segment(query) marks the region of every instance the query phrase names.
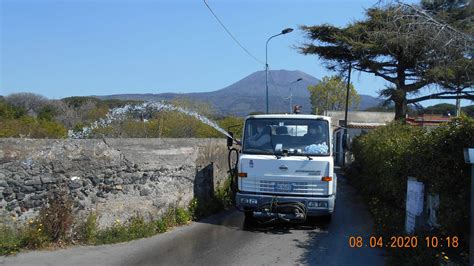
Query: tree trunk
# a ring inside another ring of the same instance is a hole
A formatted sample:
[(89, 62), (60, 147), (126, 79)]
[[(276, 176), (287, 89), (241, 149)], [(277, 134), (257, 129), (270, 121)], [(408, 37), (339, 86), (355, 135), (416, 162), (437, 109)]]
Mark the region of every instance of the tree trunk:
[(407, 107), (407, 102), (406, 93), (405, 91), (400, 89), (396, 89), (396, 90), (392, 96), (392, 100), (394, 101), (395, 109), (395, 120), (397, 121), (401, 121), (405, 122), (406, 117), (408, 108)]

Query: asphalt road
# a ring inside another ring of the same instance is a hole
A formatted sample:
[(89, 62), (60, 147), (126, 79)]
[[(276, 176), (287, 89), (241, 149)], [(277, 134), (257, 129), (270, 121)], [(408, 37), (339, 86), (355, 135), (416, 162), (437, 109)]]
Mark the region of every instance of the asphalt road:
[(97, 246), (76, 247), (57, 251), (38, 251), (22, 253), (9, 257), (0, 257), (0, 264), (11, 265), (191, 265), (266, 265), (275, 264), (290, 265), (299, 264), (322, 265), (384, 265), (384, 250), (373, 248), (350, 248), (349, 243), (349, 236), (362, 236), (366, 239), (373, 234), (371, 218), (356, 191), (339, 175), (336, 208), (331, 221), (320, 219), (314, 219), (302, 225), (276, 224), (263, 226), (246, 221), (243, 214), (234, 210), (229, 210), (190, 225), (178, 228), (172, 231), (149, 238), (120, 244)]

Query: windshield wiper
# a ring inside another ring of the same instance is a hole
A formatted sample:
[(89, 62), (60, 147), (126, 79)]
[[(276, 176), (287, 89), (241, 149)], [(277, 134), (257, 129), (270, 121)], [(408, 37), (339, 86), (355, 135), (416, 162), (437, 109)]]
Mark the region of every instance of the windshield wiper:
[(275, 146), (274, 148), (272, 139), (272, 135), (271, 131), (269, 135), (270, 137), (270, 143), (272, 150), (273, 155), (277, 158), (275, 159), (281, 159), (281, 156), (276, 154), (275, 151)]

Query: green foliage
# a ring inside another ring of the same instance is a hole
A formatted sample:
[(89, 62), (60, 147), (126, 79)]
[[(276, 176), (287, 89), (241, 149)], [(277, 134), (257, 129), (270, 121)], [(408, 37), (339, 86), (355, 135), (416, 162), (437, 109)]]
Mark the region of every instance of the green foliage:
[(364, 193), (370, 195), (379, 196), (388, 202), (392, 202), (402, 209), (405, 204), (398, 199), (405, 193), (405, 185), (407, 173), (407, 153), (411, 148), (415, 140), (413, 136), (423, 136), (426, 132), (421, 128), (404, 125), (395, 122), (375, 130), (366, 135), (362, 135), (353, 141), (352, 148), (355, 159), (355, 166), (359, 166), (363, 170), (362, 177), (355, 180), (355, 182), (360, 182), (360, 186)]
[(64, 102), (69, 106), (75, 108), (81, 107), (83, 105), (88, 102), (91, 102), (96, 103), (100, 102), (100, 99), (93, 97), (74, 96), (72, 97), (67, 97), (60, 100)]
[(19, 252), (22, 245), (22, 241), (20, 237), (18, 237), (19, 233), (16, 229), (2, 223), (0, 223), (0, 256), (3, 256), (13, 254)]
[(470, 117), (474, 117), (474, 105), (468, 105), (470, 106), (466, 106), (461, 108), (462, 112), (466, 114), (466, 115)]
[(191, 219), (191, 215), (189, 211), (180, 207), (171, 207), (161, 218), (156, 221), (146, 221), (139, 215), (130, 218), (128, 222), (122, 224), (118, 219), (112, 227), (96, 231), (94, 243), (97, 244), (108, 244), (128, 241), (152, 236), (157, 233), (161, 233), (166, 232), (169, 228), (187, 224)]
[(22, 230), (20, 236), (21, 234), (22, 247), (30, 249), (38, 249), (43, 248), (51, 243), (51, 239), (49, 235), (44, 231), (45, 225), (38, 219), (33, 220), (29, 220), (28, 222)]
[(173, 227), (188, 224), (191, 220), (200, 218), (220, 210), (225, 206), (230, 203), (230, 182), (226, 182), (222, 188), (217, 190), (215, 198), (208, 201), (204, 204), (198, 203), (197, 199), (193, 199), (188, 208), (176, 207), (170, 206), (166, 212), (156, 221), (145, 221), (143, 217), (139, 215), (134, 216), (124, 223), (118, 220), (110, 227), (103, 229), (98, 229), (97, 224), (97, 213), (90, 213), (87, 217), (85, 221), (77, 225), (73, 231), (69, 230), (71, 227), (72, 216), (70, 200), (65, 194), (61, 194), (49, 201), (49, 206), (43, 208), (37, 218), (29, 221), (19, 231), (0, 222), (0, 255), (6, 255), (18, 252), (21, 248), (38, 249), (45, 247), (52, 244), (59, 243), (72, 239), (71, 234), (81, 243), (96, 245), (118, 243), (151, 236), (157, 233), (162, 233)]
[[(450, 235), (460, 236), (460, 248), (456, 250), (457, 254), (466, 250), (469, 236), (469, 216), (470, 180), (469, 165), (464, 163), (463, 154), (463, 148), (474, 146), (474, 120), (466, 117), (461, 117), (445, 125), (429, 131), (419, 128), (393, 123), (385, 127), (379, 128), (354, 140), (352, 147), (355, 160), (348, 172), (349, 177), (367, 199), (376, 223), (376, 227), (380, 233), (387, 236), (403, 234), (407, 176), (412, 176), (425, 183), (426, 189), (429, 193), (440, 194), (440, 206), (437, 214), (438, 222), (442, 225), (435, 233), (441, 236)], [(406, 253), (400, 254), (393, 250), (393, 256), (407, 262), (414, 259)], [(413, 256), (422, 256), (433, 259), (431, 251), (425, 249), (425, 252), (413, 252)]]
[(464, 31), (472, 33), (474, 26), (474, 21), (472, 20), (473, 12), (472, 8), (465, 8), (469, 6), (469, 0), (421, 0), (422, 7), (438, 18), (442, 21), (445, 21)]
[[(398, 4), (393, 4), (382, 7), (373, 7), (366, 10), (366, 17), (362, 20), (350, 24), (345, 27), (337, 27), (327, 24), (301, 27), (309, 42), (298, 48), (302, 54), (314, 54), (324, 61), (327, 68), (341, 73), (347, 73), (351, 61), (352, 69), (373, 74), (384, 79), (389, 85), (384, 89), (380, 90), (380, 95), (394, 102), (396, 120), (404, 120), (407, 110), (407, 104), (430, 99), (440, 99), (451, 96), (454, 89), (465, 89), (472, 86), (472, 80), (468, 75), (473, 72), (474, 62), (468, 55), (471, 42), (463, 38), (452, 38), (452, 31), (446, 30), (447, 26), (454, 27), (458, 24), (450, 25), (436, 26), (411, 8)], [(408, 97), (417, 94), (423, 87), (435, 83), (450, 91), (413, 98)], [(470, 9), (469, 5), (459, 6), (466, 11)]]
[[(410, 156), (412, 163), (410, 170), (412, 174), (422, 180), (426, 180), (430, 190), (434, 193), (439, 193), (441, 199), (438, 218), (444, 232), (464, 237), (464, 241), (468, 242), (469, 230), (468, 222), (469, 220), (469, 204), (470, 192), (469, 188), (470, 180), (470, 166), (464, 162), (463, 148), (474, 147), (474, 120), (465, 117), (461, 117), (448, 124), (446, 127), (441, 127), (430, 133), (428, 137), (421, 139), (415, 144), (414, 149), (417, 153)], [(429, 166), (424, 169), (419, 165), (424, 165)], [(414, 156), (419, 153), (421, 156)]]
[(234, 133), (234, 137), (238, 139), (242, 138), (243, 129), (244, 125), (244, 120), (243, 118), (231, 116), (227, 116), (217, 121), (220, 127), (221, 127), (226, 130), (229, 130)]
[(104, 244), (108, 244), (129, 241), (130, 239), (126, 224), (122, 224), (118, 220), (113, 226), (97, 232), (96, 237), (95, 244), (97, 245)]
[(155, 226), (154, 224), (150, 222), (146, 222), (141, 216), (135, 216), (130, 219), (128, 226), (128, 231), (129, 239), (138, 239), (142, 238), (149, 237), (155, 234)]
[(147, 222), (140, 216), (134, 216), (126, 223), (121, 223), (118, 219), (113, 226), (102, 230), (100, 230), (96, 233), (95, 240), (95, 244), (107, 244), (123, 242), (132, 240), (151, 236), (155, 234), (155, 224), (151, 222)]
[(55, 110), (53, 106), (49, 105), (44, 105), (39, 111), (37, 117), (38, 119), (43, 120), (49, 121), (53, 121), (55, 113)]
[(0, 102), (0, 121), (3, 120), (17, 119), (26, 115), (26, 110), (22, 108), (12, 106), (12, 105), (3, 100), (1, 101)]
[(18, 137), (43, 138), (62, 138), (66, 136), (67, 132), (65, 128), (59, 123), (52, 121), (52, 107), (47, 105), (43, 106), (37, 118), (32, 117), (27, 115), (26, 109), (20, 107), (16, 107), (2, 100), (0, 103), (0, 137)]
[(423, 110), (423, 113), (428, 114), (436, 114), (445, 115), (449, 112), (452, 115), (454, 115), (456, 111), (456, 106), (452, 104), (442, 103), (440, 104), (438, 104), (431, 106), (428, 107)]
[(223, 207), (231, 206), (233, 202), (234, 196), (231, 187), (231, 177), (229, 176), (228, 178), (224, 180), (223, 184), (220, 184), (217, 188), (214, 196), (219, 205)]
[(77, 230), (77, 236), (78, 240), (82, 242), (82, 243), (91, 244), (93, 243), (96, 237), (98, 229), (97, 228), (97, 215), (94, 211), (88, 215), (86, 219), (83, 223), (78, 225)]
[(191, 219), (191, 215), (188, 210), (178, 207), (179, 208), (175, 208), (175, 212), (176, 222), (177, 225), (184, 225), (188, 223)]
[[(422, 113), (427, 114), (434, 114), (445, 115), (449, 112), (451, 115), (455, 115), (456, 111), (456, 107), (454, 104), (440, 103), (442, 104), (438, 104), (425, 108), (422, 112)], [(467, 116), (474, 117), (474, 105), (470, 105), (470, 106), (461, 107), (461, 112), (467, 115)]]
[[(339, 76), (334, 76), (328, 77), (323, 77), (321, 82), (314, 86), (309, 86), (308, 90), (310, 93), (310, 99), (312, 106), (312, 113), (322, 115), (324, 112), (324, 110), (335, 110), (337, 111), (344, 110), (345, 106), (347, 86), (346, 82)], [(360, 97), (352, 84), (350, 85), (349, 100), (349, 106), (355, 105), (356, 107), (360, 102)]]
[(190, 213), (195, 221), (201, 218), (208, 216), (224, 209), (232, 204), (234, 199), (231, 187), (230, 175), (224, 182), (224, 183), (219, 186), (214, 193), (214, 196), (210, 199), (205, 201), (194, 198), (190, 203), (188, 207)]
[[(225, 137), (224, 135), (213, 128), (203, 123), (194, 117), (188, 116), (179, 112), (159, 112), (151, 119), (146, 122), (129, 119), (114, 122), (108, 127), (95, 129), (91, 137), (112, 137), (135, 138), (221, 138)], [(232, 130), (235, 134), (237, 138), (241, 137), (243, 125), (243, 119), (235, 117), (226, 117), (216, 121), (222, 128), (226, 129), (230, 126), (235, 126)], [(75, 130), (82, 130), (83, 124), (79, 124)]]
[(0, 119), (0, 137), (19, 137), (42, 138), (62, 138), (66, 137), (67, 131), (62, 125), (56, 122), (43, 120), (34, 118), (29, 116), (23, 116), (17, 119)]
[[(0, 100), (0, 137), (60, 138), (67, 137), (67, 128), (76, 131), (82, 131), (82, 128), (106, 116), (110, 109), (123, 106), (127, 104), (139, 104), (143, 101), (119, 100), (115, 99), (103, 100), (93, 97), (70, 97), (55, 101), (48, 101), (39, 108), (37, 118), (28, 116), (24, 108), (16, 107), (4, 100)], [(174, 111), (169, 112), (164, 111), (155, 114), (147, 121), (139, 121), (131, 118), (120, 121), (116, 121), (107, 127), (95, 129), (91, 137), (151, 138), (224, 138), (223, 134), (193, 117)], [(209, 104), (190, 100), (183, 98), (179, 98), (172, 101), (174, 105), (193, 111), (212, 119), (213, 111)], [(233, 130), (238, 138), (241, 136), (243, 119), (235, 117), (223, 117), (216, 122), (225, 128), (237, 125)]]
[(168, 226), (167, 222), (163, 219), (158, 219), (160, 220), (155, 221), (156, 231), (159, 233), (163, 233), (167, 231), (168, 230)]

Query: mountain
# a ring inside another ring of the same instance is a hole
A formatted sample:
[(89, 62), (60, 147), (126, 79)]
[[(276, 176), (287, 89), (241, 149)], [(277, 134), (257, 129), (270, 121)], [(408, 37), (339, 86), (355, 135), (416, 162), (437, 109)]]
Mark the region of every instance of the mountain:
[[(197, 100), (210, 103), (216, 110), (220, 114), (231, 114), (239, 116), (244, 116), (252, 112), (265, 112), (265, 71), (257, 71), (238, 81), (222, 89), (210, 92), (190, 93), (133, 94), (122, 94), (102, 96), (94, 96), (101, 99), (142, 100), (146, 101), (169, 100), (178, 97), (183, 97), (192, 100)], [(281, 112), (290, 112), (290, 106), (288, 96), (291, 87), (293, 98), (293, 104), (298, 104), (303, 106), (303, 113), (310, 113), (311, 106), (309, 98), (308, 86), (318, 84), (321, 80), (301, 71), (273, 70), (269, 72), (268, 80), (269, 88), (269, 110), (274, 113)], [(362, 110), (380, 104), (381, 100), (368, 95), (361, 95), (361, 102), (358, 109)], [(301, 81), (295, 82), (301, 77)]]

